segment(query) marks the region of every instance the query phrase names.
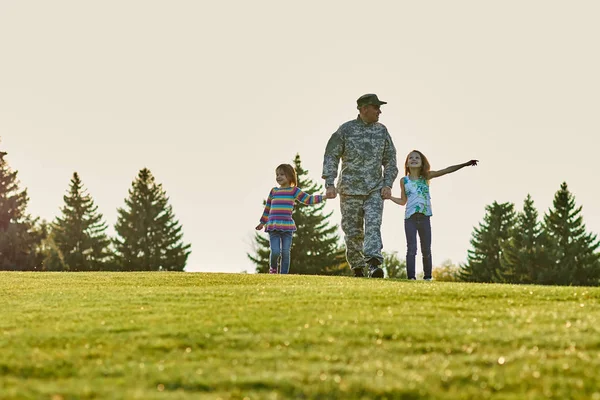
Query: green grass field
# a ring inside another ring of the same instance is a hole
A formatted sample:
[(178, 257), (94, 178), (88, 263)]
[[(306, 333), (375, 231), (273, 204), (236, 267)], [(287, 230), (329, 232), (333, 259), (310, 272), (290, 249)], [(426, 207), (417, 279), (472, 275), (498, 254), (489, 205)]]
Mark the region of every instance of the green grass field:
[(600, 399), (600, 288), (521, 286), (360, 279), (343, 277), (181, 273), (18, 273), (0, 272), (0, 399), (319, 399)]

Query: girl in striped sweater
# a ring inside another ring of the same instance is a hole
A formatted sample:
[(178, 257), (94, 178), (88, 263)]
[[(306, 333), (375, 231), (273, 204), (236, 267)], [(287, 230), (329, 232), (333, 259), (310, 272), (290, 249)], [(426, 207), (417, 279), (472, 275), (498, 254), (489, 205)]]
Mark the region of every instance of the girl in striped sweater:
[(274, 187), (270, 192), (259, 225), (254, 229), (261, 230), (264, 228), (269, 235), (270, 247), (270, 268), (269, 273), (276, 274), (278, 270), (278, 261), (281, 256), (280, 274), (286, 274), (289, 272), (290, 262), (290, 254), (293, 232), (296, 231), (296, 226), (292, 218), (292, 214), (296, 200), (309, 206), (326, 200), (325, 196), (319, 195), (309, 195), (297, 187), (297, 177), (294, 168), (288, 164), (281, 164), (276, 169), (276, 180), (280, 187)]

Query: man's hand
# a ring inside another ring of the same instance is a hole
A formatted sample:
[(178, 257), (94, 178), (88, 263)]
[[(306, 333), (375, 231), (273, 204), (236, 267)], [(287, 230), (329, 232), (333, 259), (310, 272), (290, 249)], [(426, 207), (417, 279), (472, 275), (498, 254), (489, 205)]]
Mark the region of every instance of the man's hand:
[(390, 199), (392, 195), (391, 188), (386, 186), (382, 188), (381, 193), (381, 197), (384, 199)]
[(258, 230), (262, 230), (264, 226), (264, 224), (260, 223), (261, 224), (257, 225), (255, 229)]
[(328, 199), (332, 199), (336, 198), (337, 194), (335, 186), (330, 186), (326, 188), (326, 198)]

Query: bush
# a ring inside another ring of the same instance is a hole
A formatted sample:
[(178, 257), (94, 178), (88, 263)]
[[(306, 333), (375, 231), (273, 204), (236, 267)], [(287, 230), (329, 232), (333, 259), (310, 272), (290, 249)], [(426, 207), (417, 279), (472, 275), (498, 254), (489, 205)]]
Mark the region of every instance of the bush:
[(437, 281), (454, 282), (459, 281), (458, 273), (460, 269), (457, 265), (453, 264), (451, 260), (446, 260), (439, 266), (434, 268), (432, 272), (433, 279)]

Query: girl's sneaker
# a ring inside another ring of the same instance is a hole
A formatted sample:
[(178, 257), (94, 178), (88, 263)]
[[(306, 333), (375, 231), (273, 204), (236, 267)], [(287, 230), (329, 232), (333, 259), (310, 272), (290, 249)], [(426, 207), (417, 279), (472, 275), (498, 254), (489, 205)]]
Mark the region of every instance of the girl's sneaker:
[(275, 268), (270, 268), (269, 270), (269, 274), (277, 274), (277, 269)]

